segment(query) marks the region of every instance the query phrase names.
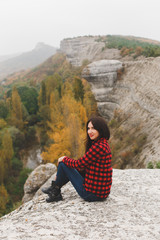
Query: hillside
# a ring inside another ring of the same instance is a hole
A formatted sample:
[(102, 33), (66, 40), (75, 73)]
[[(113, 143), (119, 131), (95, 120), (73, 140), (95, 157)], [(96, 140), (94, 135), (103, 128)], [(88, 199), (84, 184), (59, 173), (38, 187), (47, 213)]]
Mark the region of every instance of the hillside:
[(66, 58), (65, 54), (59, 53), (57, 53), (55, 54), (39, 65), (34, 68), (23, 71), (17, 72), (7, 77), (3, 83), (3, 85), (4, 87), (9, 85), (16, 84), (33, 84), (34, 86), (41, 83), (45, 78), (49, 76), (55, 74), (53, 73), (57, 73), (64, 78), (65, 78), (70, 75), (69, 71), (73, 72), (72, 73), (72, 77), (74, 75), (80, 75), (81, 68), (80, 67), (76, 67), (72, 68), (71, 64), (66, 60)]
[(7, 60), (17, 56), (21, 54), (16, 53), (18, 54), (5, 55), (0, 55), (0, 62), (3, 62)]
[(31, 68), (32, 68), (40, 64), (50, 57), (51, 56), (56, 53), (56, 48), (45, 44), (43, 43), (38, 43), (32, 51), (23, 53), (18, 56), (10, 58), (8, 60), (0, 62), (0, 79), (1, 81), (10, 74)]

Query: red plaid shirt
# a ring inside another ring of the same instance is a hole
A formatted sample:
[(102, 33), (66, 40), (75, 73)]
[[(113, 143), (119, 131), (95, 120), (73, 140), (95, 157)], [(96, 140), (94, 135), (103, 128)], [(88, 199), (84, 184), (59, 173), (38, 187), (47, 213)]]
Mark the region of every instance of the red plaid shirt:
[(80, 170), (85, 169), (84, 186), (86, 191), (92, 192), (93, 193), (97, 196), (101, 198), (105, 198), (109, 195), (111, 187), (112, 181), (112, 174), (111, 159), (112, 157), (110, 148), (108, 143), (106, 139), (102, 138), (97, 141), (93, 142), (93, 143), (90, 149), (86, 152), (84, 156), (77, 160), (72, 159), (68, 157), (64, 157), (63, 161), (68, 167), (73, 168)]

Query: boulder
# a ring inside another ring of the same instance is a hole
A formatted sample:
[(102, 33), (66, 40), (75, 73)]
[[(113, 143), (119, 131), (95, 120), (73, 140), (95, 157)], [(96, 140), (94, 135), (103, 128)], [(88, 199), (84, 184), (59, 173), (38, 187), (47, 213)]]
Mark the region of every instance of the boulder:
[(46, 163), (48, 164), (42, 164), (40, 165), (35, 169), (31, 173), (26, 181), (24, 185), (24, 193), (23, 202), (26, 202), (32, 199), (35, 194), (40, 187), (55, 173), (57, 169), (55, 165), (51, 163)]

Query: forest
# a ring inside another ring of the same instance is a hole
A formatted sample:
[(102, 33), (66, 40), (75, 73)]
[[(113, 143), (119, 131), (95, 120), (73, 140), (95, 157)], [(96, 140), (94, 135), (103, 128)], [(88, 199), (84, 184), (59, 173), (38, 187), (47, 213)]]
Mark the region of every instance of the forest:
[(88, 117), (97, 113), (97, 105), (89, 85), (86, 80), (81, 78), (81, 68), (76, 68), (70, 65), (66, 60), (65, 56), (61, 54), (56, 54), (42, 65), (36, 68), (31, 70), (29, 74), (25, 76), (18, 76), (17, 80), (0, 88), (0, 216), (1, 216), (11, 211), (21, 204), (23, 193), (23, 186), (31, 170), (27, 168), (22, 160), (22, 153), (26, 149), (31, 148), (38, 143), (42, 151), (43, 163), (51, 162), (56, 164), (57, 158), (63, 155), (67, 155), (76, 158), (80, 157), (84, 152), (85, 130), (85, 125)]

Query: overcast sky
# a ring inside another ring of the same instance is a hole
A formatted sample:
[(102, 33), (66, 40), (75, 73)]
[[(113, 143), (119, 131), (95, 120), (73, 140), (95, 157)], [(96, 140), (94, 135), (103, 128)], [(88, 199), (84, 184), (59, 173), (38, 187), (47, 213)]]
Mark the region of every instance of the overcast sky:
[(149, 38), (160, 41), (160, 0), (0, 0), (0, 55), (3, 55), (28, 51), (33, 49), (38, 42), (42, 42), (56, 47), (60, 47), (60, 41), (65, 38), (89, 35), (100, 35), (115, 34), (139, 36)]

